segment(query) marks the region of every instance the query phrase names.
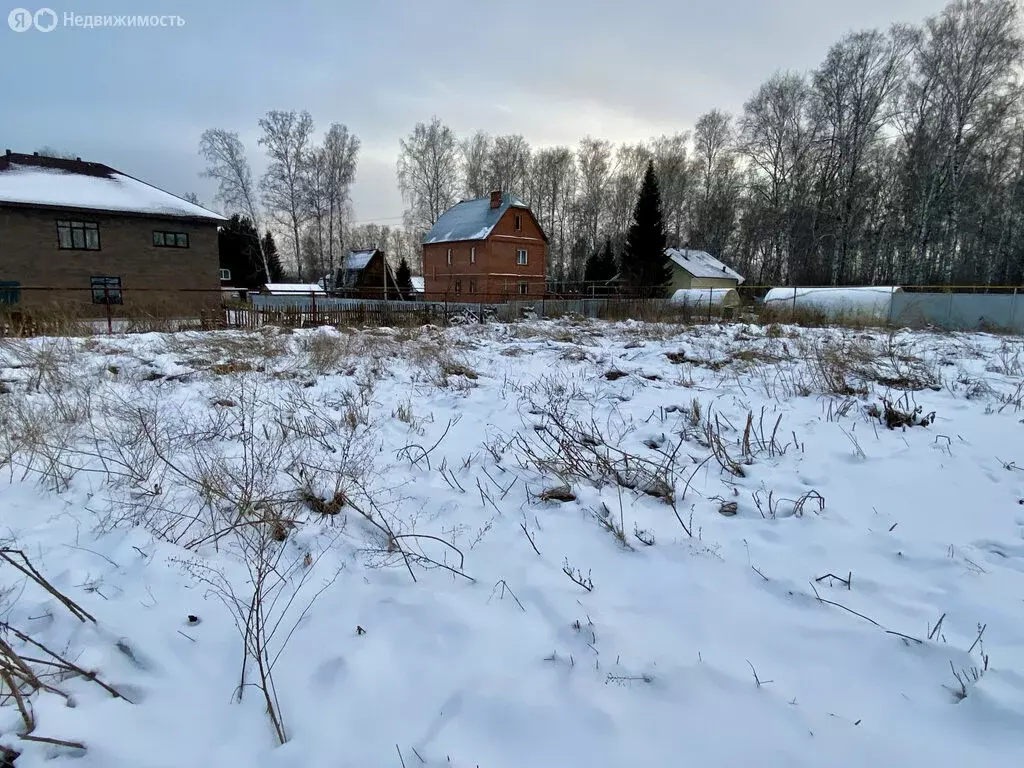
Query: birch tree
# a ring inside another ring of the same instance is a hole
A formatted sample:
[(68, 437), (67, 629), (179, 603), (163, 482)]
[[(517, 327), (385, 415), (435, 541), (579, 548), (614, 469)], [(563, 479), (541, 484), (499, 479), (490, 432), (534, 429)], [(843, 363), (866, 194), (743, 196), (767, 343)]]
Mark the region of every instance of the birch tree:
[(439, 118), (434, 117), (429, 124), (418, 123), (410, 135), (400, 141), (400, 151), (397, 163), (397, 175), (400, 189), (406, 204), (405, 216), (407, 225), (420, 234), (430, 229), (440, 216), (456, 202), (459, 186), (459, 155), (456, 137), (451, 128), (443, 124)]
[[(208, 164), (202, 176), (213, 179), (217, 182), (218, 189), (215, 200), (222, 202), (226, 215), (238, 214), (248, 217), (257, 233), (262, 231), (259, 202), (255, 190), (251, 170), (244, 147), (237, 133), (211, 127), (202, 133), (199, 144), (199, 152)], [(271, 272), (261, 238), (257, 237), (260, 259), (266, 276), (269, 281)]]
[(299, 280), (303, 279), (301, 252), (301, 229), (308, 215), (304, 193), (303, 172), (307, 165), (307, 156), (314, 127), (311, 115), (306, 110), (300, 113), (272, 110), (258, 121), (263, 134), (257, 143), (265, 149), (270, 163), (260, 183), (263, 202), (270, 218), (288, 230), (291, 236)]
[(488, 134), (482, 131), (478, 131), (470, 137), (461, 141), (460, 146), (465, 193), (469, 199), (483, 197), (489, 193), (488, 172), (488, 164), (493, 145), (493, 140)]

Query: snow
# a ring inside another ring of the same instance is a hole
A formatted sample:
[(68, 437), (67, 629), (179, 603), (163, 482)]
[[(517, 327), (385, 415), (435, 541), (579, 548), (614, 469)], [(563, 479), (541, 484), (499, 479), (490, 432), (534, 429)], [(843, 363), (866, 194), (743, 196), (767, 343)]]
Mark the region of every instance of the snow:
[(108, 176), (78, 174), (56, 169), (29, 166), (12, 163), (9, 169), (0, 171), (0, 202), (120, 212), (126, 212), (177, 217), (193, 217), (226, 222), (224, 217), (129, 176), (114, 171)]
[(309, 284), (266, 284), (265, 287), (268, 294), (275, 295), (306, 294), (324, 294), (325, 290), (321, 285), (314, 283)]
[(375, 249), (352, 251), (345, 255), (343, 270), (348, 271), (359, 271), (365, 269), (376, 252)]
[(681, 289), (674, 292), (670, 299), (671, 303), (675, 305), (687, 306), (706, 307), (710, 306), (727, 307), (737, 306), (740, 302), (739, 293), (734, 289), (717, 288), (713, 289), (695, 289)]
[(451, 208), (440, 217), (424, 238), (424, 244), (464, 241), (483, 240), (489, 237), (494, 227), (510, 207), (527, 208), (527, 204), (520, 198), (510, 193), (503, 193), (501, 207), (491, 209), (489, 196), (461, 202)]
[(898, 287), (867, 287), (819, 288), (773, 288), (765, 295), (764, 304), (776, 304), (785, 308), (793, 308), (795, 295), (795, 308), (823, 311), (832, 316), (855, 315), (880, 317), (888, 315), (893, 294), (903, 290)]
[[(0, 619), (118, 688), (132, 704), (83, 679), (47, 678), (75, 704), (52, 692), (31, 695), (37, 736), (85, 743), (85, 753), (18, 739), (21, 718), (11, 699), (0, 697), (0, 743), (22, 751), (17, 768), (135, 768), (177, 765), (473, 768), (668, 766), (1019, 766), (1024, 725), (1024, 474), (1021, 340), (976, 334), (887, 333), (742, 325), (680, 327), (637, 323), (533, 321), (452, 328), (185, 333), (0, 342), (1, 541), (24, 551), (45, 579), (97, 619), (79, 622), (49, 593), (0, 561)], [(268, 544), (289, 580), (266, 608), (280, 627), (268, 646), (288, 743), (278, 747), (251, 664), (238, 702), (242, 638), (230, 606), (245, 611), (253, 591), (243, 526), (231, 526), (241, 515), (276, 519), (285, 542)], [(867, 410), (884, 398), (935, 422), (891, 431)], [(347, 503), (322, 517), (296, 501), (303, 486), (325, 500), (340, 488)], [(561, 424), (581, 430), (581, 441), (549, 446)], [(561, 503), (541, 496), (564, 481), (577, 498)], [(967, 674), (966, 698), (957, 702), (952, 667)], [(7, 632), (2, 637), (29, 658), (42, 654)], [(735, 462), (714, 459), (708, 429)], [(654, 496), (660, 480), (670, 484), (674, 505)]]
[(737, 284), (745, 283), (745, 278), (705, 251), (689, 249), (681, 249), (667, 248), (665, 253), (675, 264), (682, 268), (694, 277), (718, 279), (724, 278), (737, 280)]
[(413, 287), (413, 291), (417, 293), (423, 293), (425, 290), (425, 278), (422, 276), (412, 276), (410, 279)]

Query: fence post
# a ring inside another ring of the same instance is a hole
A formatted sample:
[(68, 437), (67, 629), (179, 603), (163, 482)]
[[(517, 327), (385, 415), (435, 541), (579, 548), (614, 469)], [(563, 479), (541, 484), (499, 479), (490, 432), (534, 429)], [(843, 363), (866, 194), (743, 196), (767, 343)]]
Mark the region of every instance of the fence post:
[(313, 326), (318, 325), (317, 320), (317, 315), (316, 296), (315, 291), (311, 291), (312, 322)]
[(106, 315), (108, 335), (112, 335), (112, 317), (109, 293), (109, 287), (106, 281), (104, 283), (104, 300)]
[(798, 287), (794, 286), (794, 292), (792, 308), (793, 317), (795, 320), (796, 312), (797, 292), (797, 288)]
[(709, 287), (709, 304), (708, 319), (709, 325), (712, 321), (712, 313), (713, 291), (714, 289)]

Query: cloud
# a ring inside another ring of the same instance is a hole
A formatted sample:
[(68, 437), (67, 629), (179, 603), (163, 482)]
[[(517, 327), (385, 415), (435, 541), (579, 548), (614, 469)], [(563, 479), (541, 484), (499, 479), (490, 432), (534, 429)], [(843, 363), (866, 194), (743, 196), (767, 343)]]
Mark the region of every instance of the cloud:
[[(257, 177), (266, 165), (256, 144), (258, 118), (270, 109), (309, 109), (322, 131), (333, 121), (344, 122), (364, 143), (352, 201), (358, 218), (394, 219), (403, 211), (393, 172), (399, 141), (417, 122), (438, 115), (463, 136), (480, 129), (496, 134), (521, 132), (532, 145), (575, 144), (587, 134), (625, 143), (690, 128), (699, 115), (715, 106), (735, 112), (763, 79), (777, 69), (809, 70), (820, 61), (828, 47), (848, 30), (917, 21), (941, 8), (939, 0), (861, 0), (857, 3), (788, 0), (784, 3), (719, 0), (697, 3), (678, 0), (522, 0), (513, 6), (469, 0), (390, 1), (381, 3), (255, 0), (241, 6), (197, 0), (175, 0), (173, 11), (187, 20), (184, 27), (172, 29), (93, 29), (17, 34), (0, 27), (0, 143), (29, 152), (45, 143), (102, 161), (176, 192), (195, 191), (208, 203), (214, 194), (195, 149), (203, 129), (216, 126), (239, 132), (247, 145)], [(136, 0), (106, 0), (94, 13), (140, 13)]]

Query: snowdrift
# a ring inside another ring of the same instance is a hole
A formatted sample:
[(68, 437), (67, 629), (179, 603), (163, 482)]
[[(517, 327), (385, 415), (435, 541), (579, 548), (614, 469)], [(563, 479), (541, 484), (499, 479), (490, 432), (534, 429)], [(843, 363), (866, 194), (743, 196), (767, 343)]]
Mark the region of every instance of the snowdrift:
[(893, 286), (887, 287), (868, 286), (864, 287), (820, 288), (773, 288), (765, 295), (764, 302), (766, 306), (782, 309), (811, 310), (824, 312), (831, 317), (885, 318), (889, 315), (893, 294), (902, 293), (902, 288)]

